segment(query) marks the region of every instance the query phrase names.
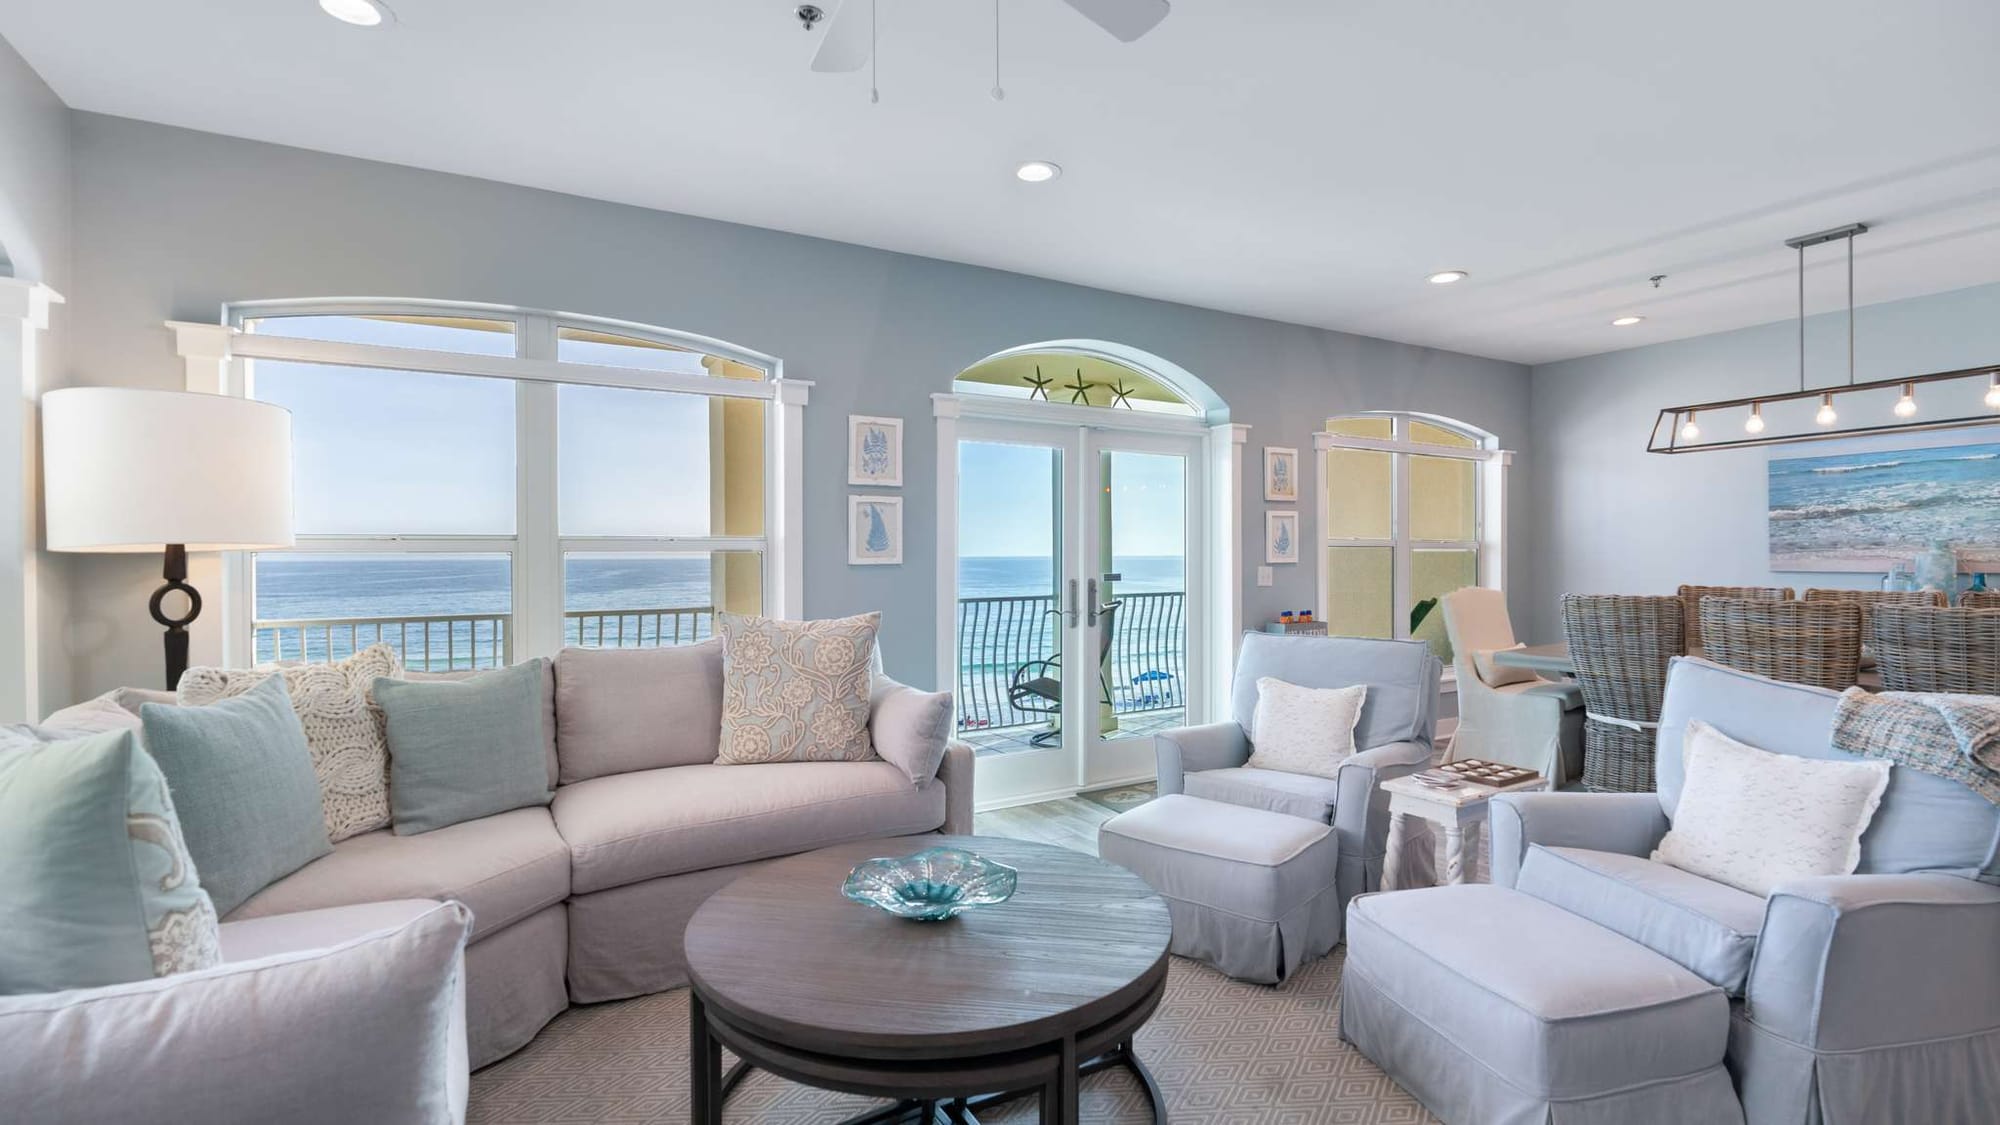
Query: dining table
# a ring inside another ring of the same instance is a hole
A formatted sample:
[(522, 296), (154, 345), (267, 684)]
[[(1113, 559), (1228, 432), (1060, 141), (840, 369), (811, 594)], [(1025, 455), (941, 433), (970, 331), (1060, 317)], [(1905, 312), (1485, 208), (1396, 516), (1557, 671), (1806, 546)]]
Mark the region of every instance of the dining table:
[[(1494, 664), (1528, 670), (1548, 679), (1574, 678), (1575, 665), (1566, 642), (1555, 643), (1496, 650), (1491, 657)], [(1871, 691), (1880, 691), (1882, 687), (1881, 674), (1871, 661), (1865, 661), (1858, 678), (1858, 686)], [(1698, 650), (1688, 654), (1694, 656), (1702, 655)]]

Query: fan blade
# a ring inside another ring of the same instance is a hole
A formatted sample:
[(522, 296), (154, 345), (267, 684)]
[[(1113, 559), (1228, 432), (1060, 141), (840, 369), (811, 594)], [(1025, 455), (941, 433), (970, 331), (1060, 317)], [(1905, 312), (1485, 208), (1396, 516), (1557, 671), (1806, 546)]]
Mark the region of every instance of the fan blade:
[(871, 52), (872, 30), (872, 0), (842, 0), (838, 8), (826, 17), (822, 31), (823, 39), (812, 61), (811, 69), (816, 72), (829, 73), (852, 72), (858, 70), (867, 62)]
[(1161, 22), (1170, 12), (1170, 0), (1064, 0), (1074, 9), (1121, 41), (1132, 42), (1146, 34)]

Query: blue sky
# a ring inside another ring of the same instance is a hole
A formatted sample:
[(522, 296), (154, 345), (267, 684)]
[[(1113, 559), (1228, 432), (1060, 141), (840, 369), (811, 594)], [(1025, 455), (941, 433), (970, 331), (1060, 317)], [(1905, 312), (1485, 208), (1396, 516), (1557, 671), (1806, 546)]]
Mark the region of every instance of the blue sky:
[[(964, 441), (960, 448), (960, 555), (968, 557), (1048, 557), (1053, 549), (1055, 452), (1045, 447)], [(1160, 454), (1112, 453), (1113, 519), (1113, 553), (1115, 557), (1180, 555), (1185, 549), (1185, 465), (1181, 459)]]

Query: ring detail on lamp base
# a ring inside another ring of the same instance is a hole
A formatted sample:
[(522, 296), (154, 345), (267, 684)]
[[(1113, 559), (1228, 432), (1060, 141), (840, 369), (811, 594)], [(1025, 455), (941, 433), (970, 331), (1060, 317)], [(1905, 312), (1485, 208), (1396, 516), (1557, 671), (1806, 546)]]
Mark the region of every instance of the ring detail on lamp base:
[[(185, 545), (166, 545), (162, 574), (165, 581), (151, 596), (149, 607), (152, 618), (165, 628), (164, 641), (167, 690), (175, 690), (189, 663), (189, 635), (186, 629), (200, 614), (202, 602), (198, 591), (186, 582), (187, 574)], [(178, 618), (168, 617), (163, 609), (165, 598), (177, 590), (189, 601), (185, 615)]]

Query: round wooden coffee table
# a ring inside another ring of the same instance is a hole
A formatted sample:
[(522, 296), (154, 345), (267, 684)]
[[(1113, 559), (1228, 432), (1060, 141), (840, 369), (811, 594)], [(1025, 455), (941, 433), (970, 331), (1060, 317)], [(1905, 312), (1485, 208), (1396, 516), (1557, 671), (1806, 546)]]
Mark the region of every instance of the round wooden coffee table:
[[(1133, 1036), (1158, 1007), (1166, 985), (1170, 924), (1164, 902), (1130, 872), (1081, 853), (1026, 841), (982, 837), (880, 840), (839, 846), (779, 861), (745, 875), (710, 898), (691, 918), (684, 937), (691, 981), (691, 1122), (718, 1125), (727, 1096), (751, 1066), (809, 1086), (892, 1099), (895, 1104), (849, 1122), (974, 1122), (981, 1107), (1039, 1094), (1042, 1122), (1072, 1125), (1079, 1120), (1079, 1079), (1108, 1067), (1125, 1066), (1143, 1083), (1158, 1123), (1167, 1121), (1160, 1089), (1131, 1048)], [(932, 845), (964, 847), (1020, 870), (1015, 897), (941, 923), (908, 922), (844, 898), (839, 889), (848, 871), (864, 858), (904, 855)], [(725, 1078), (720, 1069), (724, 1046), (743, 1060)]]

